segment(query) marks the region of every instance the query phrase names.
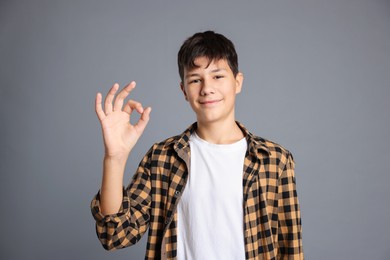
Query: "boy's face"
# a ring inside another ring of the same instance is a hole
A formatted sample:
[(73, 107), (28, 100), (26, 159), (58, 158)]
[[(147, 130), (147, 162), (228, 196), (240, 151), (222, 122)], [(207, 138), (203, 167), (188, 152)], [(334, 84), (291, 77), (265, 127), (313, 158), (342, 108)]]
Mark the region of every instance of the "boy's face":
[(198, 66), (190, 70), (185, 69), (183, 81), (180, 85), (186, 99), (190, 104), (197, 117), (198, 123), (207, 124), (217, 122), (223, 122), (226, 120), (235, 120), (234, 112), (235, 102), (235, 97), (241, 90), (243, 79), (242, 73), (238, 73), (235, 77), (227, 62), (225, 59), (218, 60), (214, 60), (209, 64), (208, 58), (204, 57), (197, 57), (194, 63)]

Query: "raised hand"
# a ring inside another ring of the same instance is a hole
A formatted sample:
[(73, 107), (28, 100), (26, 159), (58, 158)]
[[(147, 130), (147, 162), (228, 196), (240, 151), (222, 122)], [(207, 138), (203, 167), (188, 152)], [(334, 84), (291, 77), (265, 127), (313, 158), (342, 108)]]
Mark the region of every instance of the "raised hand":
[[(140, 103), (130, 99), (125, 105), (124, 102), (125, 99), (135, 87), (136, 83), (132, 81), (119, 92), (115, 99), (114, 97), (119, 88), (119, 86), (116, 82), (109, 91), (104, 102), (104, 111), (102, 105), (102, 97), (101, 93), (97, 93), (95, 103), (95, 110), (101, 124), (103, 135), (105, 150), (105, 157), (124, 159), (126, 160), (130, 152), (143, 132), (149, 120), (149, 116), (151, 111), (150, 107), (144, 109)], [(131, 114), (135, 109), (141, 116), (138, 122), (132, 125), (130, 122)]]

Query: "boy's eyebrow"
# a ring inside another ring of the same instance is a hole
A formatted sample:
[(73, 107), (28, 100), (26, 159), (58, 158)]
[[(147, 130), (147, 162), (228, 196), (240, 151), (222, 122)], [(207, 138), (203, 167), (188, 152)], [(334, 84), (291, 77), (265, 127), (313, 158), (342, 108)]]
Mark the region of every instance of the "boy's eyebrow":
[(200, 74), (196, 73), (190, 73), (192, 74), (188, 74), (184, 77), (186, 78), (195, 77), (196, 76), (200, 76)]
[(222, 68), (218, 68), (211, 71), (213, 73), (222, 71), (226, 71), (226, 69)]
[[(196, 76), (200, 76), (200, 74), (196, 73), (191, 73), (187, 75), (186, 74), (185, 78), (195, 77)], [(211, 70), (210, 73), (214, 73), (222, 71), (226, 71), (226, 69), (222, 68), (216, 68), (218, 69)]]

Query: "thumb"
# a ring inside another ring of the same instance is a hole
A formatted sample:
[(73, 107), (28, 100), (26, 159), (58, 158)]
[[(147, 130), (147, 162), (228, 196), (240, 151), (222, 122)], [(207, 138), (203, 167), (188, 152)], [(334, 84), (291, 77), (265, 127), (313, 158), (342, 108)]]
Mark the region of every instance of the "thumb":
[(144, 130), (149, 121), (150, 117), (151, 109), (152, 111), (151, 107), (149, 107), (145, 109), (141, 115), (140, 119), (138, 121), (134, 126), (139, 133), (141, 134)]

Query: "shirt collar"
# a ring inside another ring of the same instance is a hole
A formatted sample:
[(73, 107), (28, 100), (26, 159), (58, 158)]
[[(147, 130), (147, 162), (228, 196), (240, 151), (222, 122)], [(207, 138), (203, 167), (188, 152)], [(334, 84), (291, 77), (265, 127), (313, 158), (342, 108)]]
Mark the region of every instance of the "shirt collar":
[(246, 129), (244, 125), (237, 121), (236, 122), (239, 127), (244, 134), (246, 138), (248, 145), (248, 151), (253, 155), (257, 156), (257, 153), (260, 152), (266, 152), (269, 156), (271, 153), (269, 148), (267, 145), (265, 140), (264, 139), (254, 135)]
[[(269, 155), (271, 154), (269, 148), (266, 143), (264, 139), (254, 135), (246, 129), (244, 125), (237, 121), (236, 122), (238, 126), (239, 126), (245, 137), (247, 141), (248, 145), (248, 152), (256, 157), (258, 152), (265, 152)], [(174, 148), (175, 150), (188, 148), (189, 144), (190, 137), (195, 131), (197, 127), (197, 123), (195, 122), (184, 131), (183, 133), (172, 140), (174, 143)]]

